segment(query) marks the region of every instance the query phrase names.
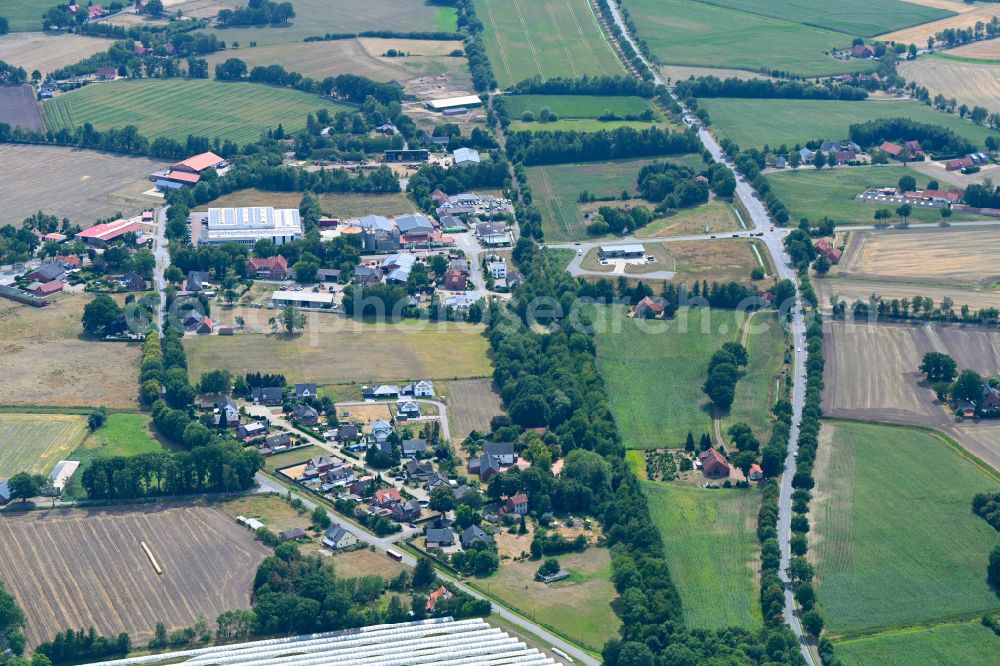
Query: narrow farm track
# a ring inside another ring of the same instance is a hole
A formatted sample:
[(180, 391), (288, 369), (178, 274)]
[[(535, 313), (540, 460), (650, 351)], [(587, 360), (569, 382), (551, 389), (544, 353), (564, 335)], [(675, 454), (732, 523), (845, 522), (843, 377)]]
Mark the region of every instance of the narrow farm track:
[[(513, 81), (513, 76), (507, 56), (504, 50), (502, 41), (497, 36), (496, 40), (498, 45), (498, 50), (500, 54), (503, 65), (509, 79)], [(486, 7), (489, 18), (494, 34), (499, 36), (499, 31), (493, 12), (491, 0), (485, 0), (484, 5)]]
[[(725, 445), (726, 443), (723, 437), (721, 423), (721, 415), (718, 409), (714, 409), (713, 414), (713, 426), (716, 445)], [(750, 313), (744, 321), (741, 326), (739, 337), (739, 341), (742, 346), (746, 348), (748, 340), (751, 322), (758, 310)]]

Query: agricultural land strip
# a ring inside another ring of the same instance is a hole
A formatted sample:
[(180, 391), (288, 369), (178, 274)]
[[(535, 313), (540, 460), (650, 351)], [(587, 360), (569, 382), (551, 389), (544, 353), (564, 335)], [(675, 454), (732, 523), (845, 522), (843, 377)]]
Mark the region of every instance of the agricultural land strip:
[(474, 430), (481, 432), (488, 432), (490, 428), (490, 419), (503, 413), (503, 406), (499, 396), (494, 389), (492, 379), (484, 378), (482, 379), (456, 380), (447, 382), (447, 392), (450, 432), (454, 444), (458, 444)]
[[(994, 114), (1000, 111), (1000, 60), (968, 61), (942, 57), (931, 57), (900, 63), (898, 70), (900, 75), (907, 79), (927, 88), (932, 97), (940, 94), (949, 99), (954, 99), (971, 107), (982, 106)], [(987, 42), (1000, 44), (1000, 39)]]
[(3, 412), (0, 416), (0, 478), (5, 479), (19, 472), (28, 472), (47, 475), (58, 461), (66, 458), (83, 439), (86, 434), (86, 417), (78, 415), (52, 414), (35, 414)]

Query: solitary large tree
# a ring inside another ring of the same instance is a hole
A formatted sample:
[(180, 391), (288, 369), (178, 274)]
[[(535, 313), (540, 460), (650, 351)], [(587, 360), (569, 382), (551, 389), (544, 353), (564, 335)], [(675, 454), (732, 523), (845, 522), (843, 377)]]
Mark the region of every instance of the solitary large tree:
[(926, 375), (927, 379), (930, 383), (947, 382), (954, 380), (957, 370), (957, 365), (953, 358), (946, 354), (938, 352), (928, 352), (923, 356), (923, 361), (919, 367), (919, 370)]
[(295, 307), (289, 305), (285, 307), (282, 313), (281, 321), (287, 332), (291, 334), (306, 327), (307, 321), (306, 315)]
[(23, 502), (31, 498), (39, 495), (45, 478), (40, 475), (35, 475), (25, 472), (21, 472), (11, 477), (8, 482), (8, 486), (10, 493), (12, 499), (18, 499)]
[(977, 403), (982, 399), (982, 394), (984, 382), (981, 376), (973, 370), (967, 369), (961, 372), (952, 388), (952, 395), (954, 399), (967, 401)]

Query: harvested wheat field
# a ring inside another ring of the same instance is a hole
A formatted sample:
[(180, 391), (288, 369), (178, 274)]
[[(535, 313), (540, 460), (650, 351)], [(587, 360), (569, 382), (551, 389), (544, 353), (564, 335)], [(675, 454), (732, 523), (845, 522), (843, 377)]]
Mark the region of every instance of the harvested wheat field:
[(52, 35), (39, 32), (25, 32), (6, 35), (0, 40), (0, 60), (24, 68), (29, 74), (38, 69), (43, 75), (56, 69), (76, 63), (94, 54), (110, 49), (114, 41), (71, 34)]
[(815, 279), (814, 284), (819, 300), (820, 308), (824, 311), (829, 311), (830, 298), (834, 297), (839, 301), (843, 299), (849, 306), (857, 300), (867, 301), (874, 293), (884, 300), (901, 299), (906, 298), (912, 300), (915, 295), (932, 299), (935, 304), (940, 304), (944, 298), (951, 298), (954, 303), (954, 310), (959, 311), (963, 305), (968, 305), (970, 309), (975, 310), (986, 308), (1000, 308), (1000, 290), (984, 288), (975, 288), (926, 284), (906, 282), (892, 282), (874, 279), (858, 279), (846, 278)]
[(0, 180), (4, 185), (4, 205), (0, 210), (0, 226), (10, 223), (17, 225), (41, 207), (45, 212), (87, 227), (97, 220), (120, 212), (127, 216), (159, 203), (162, 199), (142, 195), (141, 191), (149, 190), (154, 186), (146, 179), (151, 172), (164, 167), (164, 163), (138, 157), (118, 156), (92, 151), (50, 146), (0, 145)]
[(865, 277), (892, 280), (928, 281), (935, 284), (945, 283), (989, 286), (1000, 278), (1000, 263), (996, 259), (1000, 250), (1000, 236), (993, 231), (948, 229), (944, 230), (893, 232), (864, 232), (851, 234), (842, 262), (832, 271), (832, 275)]
[(173, 12), (178, 11), (182, 12), (184, 17), (193, 18), (215, 18), (220, 10), (225, 9), (235, 9), (245, 4), (236, 0), (164, 0), (163, 4), (166, 9)]
[[(996, 39), (990, 39), (978, 42), (974, 42), (952, 49), (947, 50), (944, 55), (953, 57), (1000, 60), (1000, 42)], [(1000, 16), (1000, 8), (998, 8), (998, 16)]]
[[(135, 645), (151, 639), (156, 622), (163, 622), (169, 630), (191, 626), (200, 614), (211, 624), (221, 611), (249, 607), (255, 568), (269, 551), (252, 534), (219, 511), (204, 507), (173, 507), (142, 510), (56, 510), (6, 514), (0, 520), (0, 578), (17, 599), (27, 615), (26, 632), (29, 647), (51, 638), (57, 630), (94, 626), (100, 635), (113, 635), (128, 631)], [(164, 573), (158, 576), (139, 542), (145, 542)]]
[[(932, 96), (940, 94), (970, 106), (982, 106), (992, 112), (1000, 112), (1000, 64), (1000, 60), (995, 64), (972, 62), (965, 62), (944, 58), (931, 57), (900, 63), (898, 68), (900, 75), (907, 79), (927, 88)], [(996, 44), (1000, 47), (998, 39), (979, 44)], [(991, 57), (1000, 58), (1000, 54)]]
[(4, 404), (16, 405), (137, 407), (137, 401), (140, 348), (138, 344), (89, 341), (82, 338), (81, 318), (84, 306), (92, 299), (90, 295), (64, 293), (51, 298), (52, 304), (43, 308), (35, 308), (0, 298), (0, 392)]
[(972, 6), (963, 12), (961, 6), (950, 6), (945, 9), (962, 13), (936, 21), (910, 27), (875, 37), (876, 41), (893, 41), (905, 44), (913, 43), (920, 47), (926, 47), (927, 39), (949, 28), (959, 29), (972, 28), (978, 20), (987, 24), (994, 15), (1000, 16), (1000, 8), (990, 4)]
[(459, 380), (447, 382), (447, 395), (450, 432), (454, 444), (458, 444), (474, 430), (481, 432), (488, 432), (490, 428), (490, 419), (503, 413), (503, 407), (500, 397), (494, 389), (492, 379), (483, 378), (481, 379)]
[(959, 368), (972, 368), (985, 377), (994, 377), (1000, 374), (1000, 331), (971, 327), (945, 326), (937, 325), (932, 328), (948, 354), (956, 360)]
[(674, 82), (685, 80), (694, 77), (714, 76), (721, 79), (734, 78), (742, 80), (772, 78), (762, 73), (746, 70), (665, 64), (659, 67), (660, 76), (666, 79), (670, 79)]

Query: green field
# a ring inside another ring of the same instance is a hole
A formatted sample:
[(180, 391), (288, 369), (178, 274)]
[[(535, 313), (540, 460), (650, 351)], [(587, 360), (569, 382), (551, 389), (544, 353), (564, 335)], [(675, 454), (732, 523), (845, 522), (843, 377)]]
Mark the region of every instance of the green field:
[(896, 100), (839, 101), (707, 98), (699, 101), (699, 106), (708, 111), (714, 133), (720, 137), (728, 137), (743, 148), (762, 147), (766, 144), (774, 148), (784, 144), (790, 147), (814, 140), (840, 140), (849, 138), (849, 125), (881, 118), (907, 117), (917, 122), (939, 125), (950, 129), (960, 136), (982, 148), (988, 135), (1000, 138), (997, 132), (950, 114), (943, 113), (919, 102)]
[(821, 0), (784, 0), (780, 2), (761, 2), (757, 0), (707, 0), (706, 4), (730, 8), (742, 12), (770, 17), (800, 24), (824, 28), (854, 36), (871, 37), (903, 28), (933, 21), (951, 16), (956, 13), (899, 0), (880, 0), (876, 4), (866, 0), (839, 0), (832, 2)]
[(813, 501), (813, 530), (810, 549), (816, 559), (817, 595), (827, 629), (835, 634), (927, 622), (962, 614), (977, 615), (1000, 607), (1000, 600), (984, 581), (989, 550), (1000, 541), (997, 531), (970, 511), (970, 500), (976, 492), (996, 491), (1000, 484), (931, 434), (920, 430), (871, 424), (831, 422), (824, 425), (824, 441), (817, 463), (816, 480), (820, 495)]
[(262, 132), (281, 123), (286, 131), (293, 132), (304, 128), (307, 114), (326, 107), (332, 112), (350, 108), (312, 94), (260, 84), (177, 79), (167, 80), (144, 79), (119, 81), (88, 86), (57, 97), (44, 103), (43, 110), (47, 127), (52, 130), (67, 129), (89, 122), (99, 130), (135, 125), (141, 134), (149, 138), (168, 137), (182, 142), (190, 135), (233, 140), (240, 144), (257, 141)]
[(327, 455), (328, 451), (318, 446), (310, 445), (308, 446), (300, 447), (265, 458), (265, 470), (271, 472), (284, 467), (307, 461), (313, 457)]
[(498, 84), (502, 88), (537, 75), (543, 78), (564, 77), (578, 78), (583, 75), (621, 75), (625, 73), (620, 61), (603, 34), (589, 3), (585, 0), (548, 0), (544, 2), (531, 2), (527, 0), (475, 0), (476, 15), (484, 25), (483, 34), (487, 50)]
[(42, 31), (41, 16), (51, 7), (58, 3), (48, 0), (0, 0), (0, 16), (7, 18), (9, 22), (11, 32), (36, 31)]
[(682, 446), (689, 431), (696, 437), (712, 431), (712, 406), (701, 390), (710, 356), (725, 342), (735, 340), (740, 325), (733, 311), (682, 308), (673, 321), (637, 321), (625, 317), (621, 308), (602, 310), (611, 322), (598, 331), (595, 339), (599, 366), (607, 387), (611, 407), (627, 448), (645, 449)]
[(335, 33), (374, 31), (378, 30), (400, 32), (442, 31), (453, 32), (457, 29), (455, 8), (436, 4), (427, 0), (367, 0), (361, 4), (353, 0), (295, 0), (293, 4), (296, 16), (288, 26), (275, 28), (260, 27), (217, 28), (210, 31), (229, 44), (236, 40), (246, 47), (252, 40), (261, 45), (301, 42), (306, 37)]
[(762, 624), (756, 575), (759, 555), (755, 527), (761, 497), (755, 489), (707, 489), (671, 483), (644, 482), (643, 486), (652, 517), (665, 544), (665, 552), (671, 576), (681, 596), (685, 625), (692, 629), (720, 629), (732, 626), (759, 628)]
[(84, 498), (85, 494), (80, 483), (83, 473), (94, 459), (98, 457), (131, 456), (143, 453), (159, 452), (164, 450), (163, 446), (155, 437), (151, 429), (149, 416), (145, 414), (127, 413), (114, 413), (109, 415), (105, 426), (95, 432), (89, 434), (80, 446), (67, 459), (80, 461), (81, 465), (66, 489), (65, 495), (71, 498)]
[[(867, 188), (878, 186), (895, 187), (902, 175), (912, 175), (916, 180), (919, 189), (925, 187), (931, 178), (912, 169), (900, 166), (885, 167), (860, 167), (817, 170), (813, 166), (773, 173), (766, 176), (774, 192), (789, 210), (791, 220), (796, 223), (803, 217), (816, 222), (827, 215), (839, 224), (873, 224), (875, 210), (886, 207), (895, 212), (897, 204), (881, 205), (875, 202), (858, 201), (853, 198)], [(915, 209), (910, 219), (914, 222), (939, 222), (941, 218), (938, 209)], [(986, 219), (967, 213), (955, 210), (949, 220)], [(896, 217), (891, 222), (899, 222)]]
[(938, 666), (970, 666), (995, 664), (1000, 650), (1000, 637), (976, 620), (971, 622), (956, 624), (948, 624), (889, 632), (869, 637), (835, 642), (835, 651), (838, 658), (845, 666), (910, 666), (914, 664), (934, 664)]
[[(541, 108), (547, 107), (561, 119), (595, 119), (607, 112), (623, 117), (630, 115), (638, 115), (647, 110), (652, 110), (657, 118), (660, 115), (648, 100), (637, 96), (623, 96), (611, 97), (587, 95), (505, 95), (503, 97), (510, 119), (518, 119), (526, 111), (530, 111), (537, 117)], [(536, 123), (544, 128), (548, 124)]]
[(617, 197), (624, 191), (636, 193), (638, 173), (642, 166), (657, 161), (678, 162), (700, 171), (704, 166), (701, 156), (697, 154), (657, 158), (645, 158), (574, 164), (567, 164), (532, 167), (526, 169), (534, 201), (541, 211), (545, 236), (548, 241), (579, 240), (587, 238), (586, 227), (590, 220), (584, 219), (578, 203), (580, 193), (585, 190), (598, 197)]
[(83, 439), (87, 432), (86, 416), (56, 414), (0, 413), (0, 479), (5, 480), (16, 473), (25, 471), (40, 474), (48, 474), (57, 462), (64, 459)]
[(769, 437), (773, 415), (771, 410), (781, 391), (775, 384), (779, 369), (784, 369), (784, 354), (787, 347), (785, 330), (780, 326), (778, 316), (770, 313), (757, 313), (751, 321), (746, 345), (749, 357), (749, 364), (744, 370), (744, 375), (737, 384), (734, 402), (729, 414), (722, 421), (723, 429), (734, 423), (740, 422), (749, 424), (760, 441), (765, 443)]
[[(874, 69), (876, 62), (859, 60), (843, 61), (828, 55), (829, 51), (849, 47), (854, 36), (801, 24), (688, 0), (624, 0), (623, 4), (637, 27), (638, 34), (661, 62), (669, 64), (756, 70), (768, 68), (790, 71), (803, 76), (818, 76)], [(828, 3), (828, 7), (838, 7), (837, 3)], [(757, 2), (756, 6), (775, 4)]]

